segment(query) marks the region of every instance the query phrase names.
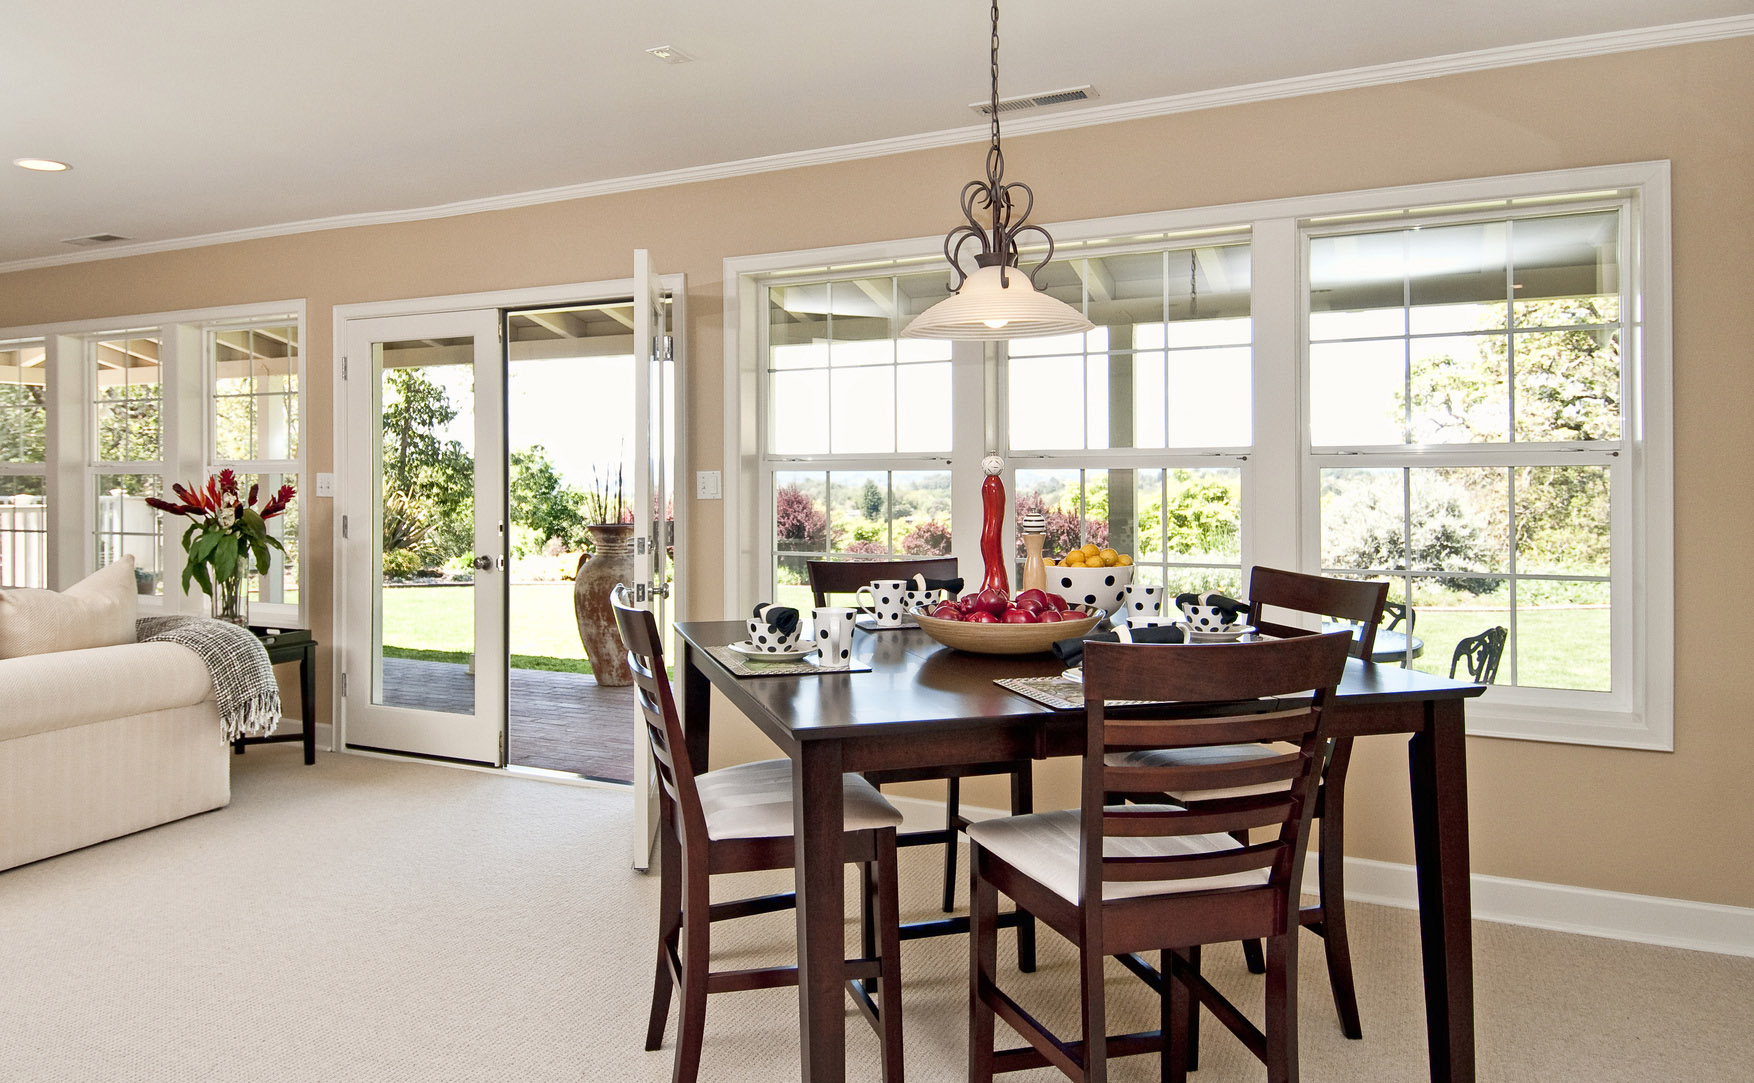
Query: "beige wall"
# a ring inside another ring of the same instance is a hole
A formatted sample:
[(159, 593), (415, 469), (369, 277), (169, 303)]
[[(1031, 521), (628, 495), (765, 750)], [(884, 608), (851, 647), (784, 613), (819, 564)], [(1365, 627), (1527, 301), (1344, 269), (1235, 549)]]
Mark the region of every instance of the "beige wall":
[[(1045, 222), (1450, 179), (1654, 159), (1672, 160), (1676, 437), (1676, 752), (1663, 754), (1484, 739), (1470, 741), (1474, 869), (1482, 873), (1754, 907), (1754, 865), (1740, 856), (1754, 836), (1754, 806), (1744, 798), (1754, 765), (1754, 718), (1742, 697), (1754, 674), (1749, 655), (1711, 626), (1754, 610), (1746, 559), (1754, 509), (1744, 465), (1754, 458), (1754, 313), (1747, 286), (1754, 249), (1754, 38), (1490, 71), (1007, 140), (1011, 171), (1034, 186)], [(336, 304), (626, 277), (635, 246), (649, 248), (660, 270), (687, 274), (693, 457), (683, 470), (721, 468), (722, 259), (729, 256), (936, 234), (954, 223), (956, 192), (980, 167), (980, 147), (968, 146), (425, 222), (340, 230), (0, 275), (0, 327), (297, 297), (308, 299), (311, 414), (307, 435), (310, 470), (331, 470), (331, 311)], [(1349, 853), (1371, 859), (1410, 861), (1404, 752), (1394, 741), (1361, 742), (1352, 777)], [(694, 613), (714, 616), (723, 573), (721, 504), (682, 499)], [(332, 612), (328, 501), (308, 498), (311, 609), (318, 637), (327, 641)], [(772, 753), (748, 727), (720, 726), (714, 760)], [(1048, 764), (1038, 792), (1070, 804), (1075, 784), (1066, 764)], [(998, 792), (971, 786), (971, 803), (1000, 805)]]

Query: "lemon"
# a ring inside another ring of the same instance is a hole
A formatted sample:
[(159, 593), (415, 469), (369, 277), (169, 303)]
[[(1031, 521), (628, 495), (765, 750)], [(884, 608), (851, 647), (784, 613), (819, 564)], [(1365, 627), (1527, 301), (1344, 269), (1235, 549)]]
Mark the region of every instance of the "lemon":
[(1129, 555), (1121, 554), (1117, 556), (1116, 566), (1125, 567), (1130, 567), (1133, 563), (1133, 558)]
[(1099, 555), (1100, 551), (1099, 547), (1093, 543), (1086, 543), (1078, 550), (1088, 557)]

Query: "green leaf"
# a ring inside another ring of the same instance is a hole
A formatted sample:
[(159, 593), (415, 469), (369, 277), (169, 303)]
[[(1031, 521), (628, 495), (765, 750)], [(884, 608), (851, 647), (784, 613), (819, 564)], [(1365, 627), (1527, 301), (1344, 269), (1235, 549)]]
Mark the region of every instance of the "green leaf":
[(230, 546), (219, 546), (213, 553), (211, 561), (214, 575), (220, 580), (228, 580), (235, 574), (238, 558), (237, 548)]
[(257, 573), (266, 574), (269, 570), (270, 564), (267, 546), (261, 542), (253, 540), (251, 544), (255, 555)]

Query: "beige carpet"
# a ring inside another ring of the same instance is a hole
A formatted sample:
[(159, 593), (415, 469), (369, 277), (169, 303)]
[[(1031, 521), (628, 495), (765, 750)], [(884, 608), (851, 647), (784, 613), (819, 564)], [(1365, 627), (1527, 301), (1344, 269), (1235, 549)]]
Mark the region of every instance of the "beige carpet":
[[(627, 795), (434, 767), (326, 754), (306, 769), (295, 745), (257, 747), (236, 762), (231, 807), (0, 875), (0, 1081), (668, 1080), (673, 1049), (641, 1050), (651, 970), (655, 879), (629, 870)], [(1479, 923), (1476, 927), (1479, 1056), (1483, 1081), (1748, 1080), (1748, 1028), (1754, 1017), (1754, 961)], [(1304, 937), (1302, 1057), (1305, 1081), (1418, 1080), (1426, 1077), (1415, 919), (1411, 913), (1361, 905), (1353, 908), (1365, 1041), (1348, 1043), (1338, 1033), (1315, 939)], [(966, 941), (949, 937), (905, 946), (906, 1066), (913, 1082), (964, 1078)], [(777, 1082), (797, 1078), (795, 995), (782, 990), (712, 997), (702, 1079)], [(1044, 1016), (1065, 1020), (1076, 1008), (1070, 953), (1048, 933), (1041, 971), (1016, 987)], [(789, 953), (790, 915), (774, 915), (720, 935), (719, 957), (746, 961)], [(1199, 1083), (1264, 1079), (1263, 1071), (1210, 1022)], [(936, 850), (904, 851), (907, 912), (933, 910)], [(1210, 949), (1208, 972), (1258, 1015), (1258, 980), (1243, 973), (1235, 947)], [(849, 1079), (877, 1080), (876, 1042), (856, 1015), (849, 1022)], [(1117, 974), (1122, 1024), (1146, 1027), (1156, 1011), (1132, 978)], [(1119, 1062), (1116, 1079), (1155, 1079), (1150, 1058)], [(1038, 1071), (1009, 1078), (1056, 1079)]]

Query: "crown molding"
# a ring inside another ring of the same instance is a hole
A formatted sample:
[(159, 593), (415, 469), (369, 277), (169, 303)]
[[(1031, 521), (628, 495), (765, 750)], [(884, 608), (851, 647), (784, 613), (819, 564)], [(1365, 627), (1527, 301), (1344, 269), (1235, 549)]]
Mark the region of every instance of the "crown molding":
[[(1753, 15), (1583, 36), (1420, 59), (1127, 102), (1100, 105), (1004, 121), (1007, 133), (1015, 137), (1175, 114), (1538, 63), (1689, 44), (1754, 35)], [(444, 218), (872, 158), (985, 141), (991, 129), (983, 124), (489, 197), (425, 207), (344, 215), (0, 263), (0, 273), (5, 273), (313, 232)]]

